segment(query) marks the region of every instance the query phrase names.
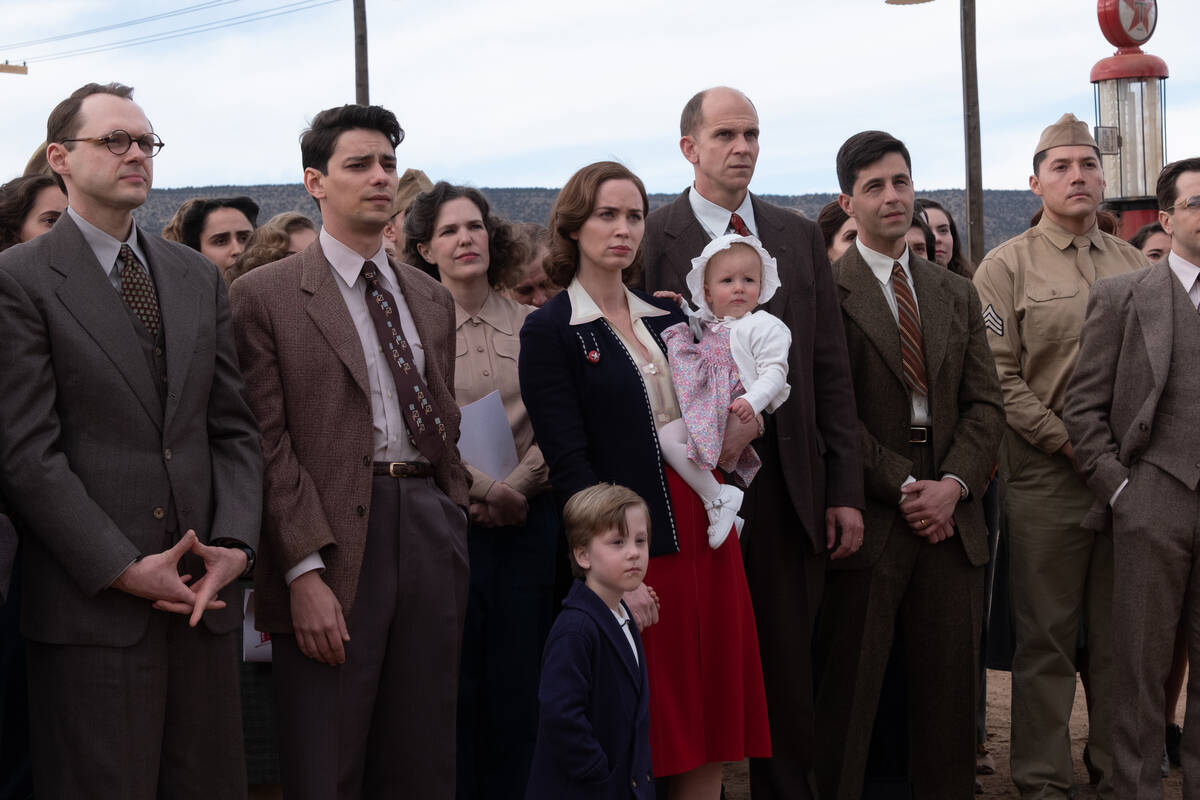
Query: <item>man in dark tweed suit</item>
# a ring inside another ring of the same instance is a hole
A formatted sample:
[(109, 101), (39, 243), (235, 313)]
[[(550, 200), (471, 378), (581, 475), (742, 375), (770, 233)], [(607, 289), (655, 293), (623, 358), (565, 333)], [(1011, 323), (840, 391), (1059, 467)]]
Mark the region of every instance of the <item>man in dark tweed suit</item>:
[[(741, 512), (746, 521), (742, 545), (757, 627), (768, 706), (773, 759), (751, 759), (751, 784), (755, 800), (802, 799), (813, 795), (811, 770), (816, 734), (813, 724), (811, 638), (828, 559), (842, 558), (857, 550), (862, 538), (862, 461), (854, 416), (852, 385), (823, 238), (816, 225), (791, 211), (765, 202), (748, 191), (759, 150), (759, 118), (751, 101), (738, 90), (721, 87), (699, 92), (686, 105), (681, 116), (681, 151), (693, 168), (694, 182), (677, 200), (647, 216), (644, 242), (644, 288), (688, 293), (684, 283), (692, 261), (712, 238), (731, 232), (755, 234), (778, 262), (781, 285), (765, 309), (785, 322), (793, 334), (789, 362), (790, 399), (774, 413), (765, 417), (765, 431), (755, 446), (764, 464), (748, 491)], [(723, 449), (726, 454), (737, 454), (758, 432), (757, 424), (741, 425), (731, 415)]]
[(866, 131), (848, 139), (837, 154), (840, 204), (859, 226), (856, 242), (833, 266), (855, 385), (865, 465), (865, 542), (857, 554), (831, 564), (818, 633), (821, 675), (817, 696), (818, 749), (817, 772), (822, 800), (857, 800), (861, 797), (873, 725), (896, 628), (904, 638), (910, 714), (910, 774), (913, 798), (966, 798), (974, 794), (974, 706), (987, 544), (981, 500), (995, 462), (1004, 419), (998, 378), (986, 338), (979, 299), (970, 281), (910, 252), (905, 242), (914, 204), (910, 156), (902, 142), (881, 131)]
[[(1200, 157), (1167, 164), (1156, 184), (1160, 223), (1172, 237), (1171, 254), (1148, 269), (1100, 279), (1092, 286), (1075, 369), (1068, 387), (1063, 417), (1081, 470), (1097, 499), (1084, 524), (1100, 530), (1111, 520), (1114, 547), (1113, 630), (1114, 695), (1123, 707), (1113, 720), (1113, 787), (1117, 797), (1162, 798), (1160, 770), (1164, 724), (1164, 679), (1170, 666), (1179, 619), (1184, 618), (1193, 668), (1200, 664), (1196, 633), (1200, 620), (1200, 552), (1195, 539), (1200, 527), (1200, 370), (1196, 369), (1200, 343)], [(1200, 692), (1190, 692), (1183, 740), (1184, 796), (1200, 796), (1200, 722)]]
[(48, 117), (47, 160), (65, 187), (69, 208), (48, 234), (0, 253), (0, 488), (23, 534), (22, 631), (27, 638), (34, 784), (39, 797), (243, 797), (246, 791), (236, 653), (242, 606), (235, 597), (214, 596), (251, 566), (260, 523), (262, 461), (254, 419), (243, 397), (224, 283), (215, 267), (196, 252), (138, 229), (131, 212), (146, 200), (160, 141), (127, 86), (87, 84), (57, 106)]
[(382, 241), (397, 185), (395, 148), (404, 135), (394, 115), (382, 107), (353, 105), (321, 111), (301, 140), (305, 187), (320, 205), (324, 227), (307, 250), (237, 278), (231, 287), (236, 333), (251, 404), (263, 430), (266, 477), (264, 551), (256, 582), (257, 626), (272, 634), (278, 700), (282, 781), (288, 798), (416, 797), (449, 800), (455, 792), (455, 722), (459, 653), (467, 596), (466, 513), (468, 478), (456, 447), (460, 414), (454, 400), (454, 307), (449, 291), (419, 270), (388, 259)]

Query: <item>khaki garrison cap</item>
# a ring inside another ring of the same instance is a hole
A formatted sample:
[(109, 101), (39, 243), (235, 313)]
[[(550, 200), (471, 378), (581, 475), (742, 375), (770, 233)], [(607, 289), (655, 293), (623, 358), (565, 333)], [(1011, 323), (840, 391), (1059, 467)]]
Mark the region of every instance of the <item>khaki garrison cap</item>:
[(1072, 113), (1067, 113), (1043, 131), (1035, 150), (1035, 156), (1051, 148), (1061, 146), (1086, 146), (1098, 148), (1087, 124), (1077, 118)]
[(433, 187), (433, 183), (421, 169), (407, 168), (399, 180), (396, 195), (392, 207), (392, 216), (406, 211), (418, 194), (430, 191)]

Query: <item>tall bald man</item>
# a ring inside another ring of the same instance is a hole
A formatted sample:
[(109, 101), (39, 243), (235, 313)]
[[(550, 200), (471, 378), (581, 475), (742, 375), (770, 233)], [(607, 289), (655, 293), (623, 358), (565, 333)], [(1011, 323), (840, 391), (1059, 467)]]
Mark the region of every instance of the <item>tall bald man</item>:
[(138, 229), (131, 212), (146, 200), (161, 142), (127, 86), (87, 84), (58, 105), (47, 119), (47, 158), (68, 196), (68, 210), (48, 234), (0, 254), (0, 470), (3, 494), (24, 530), (22, 631), (27, 638), (34, 781), (38, 797), (237, 798), (246, 795), (236, 648), (242, 606), (233, 596), (218, 614), (215, 593), (251, 567), (260, 523), (262, 465), (258, 431), (243, 394), (224, 283), (216, 267), (196, 252)]
[(973, 278), (984, 307), (984, 320), (1002, 388), (1008, 429), (1001, 445), (1000, 472), (1007, 485), (1005, 508), (1011, 547), (1010, 574), (1016, 644), (1012, 667), (1012, 777), (1023, 798), (1067, 798), (1072, 778), (1069, 723), (1076, 683), (1076, 641), (1086, 612), (1090, 709), (1089, 749), (1093, 765), (1101, 772), (1099, 797), (1113, 797), (1111, 736), (1113, 707), (1111, 641), (1113, 541), (1101, 515), (1088, 515), (1094, 498), (1077, 469), (1073, 445), (1062, 418), (1067, 383), (1074, 368), (1090, 289), (1096, 279), (1136, 270), (1147, 263), (1134, 247), (1098, 229), (1095, 216), (1105, 187), (1098, 150), (1086, 124), (1067, 113), (1044, 130), (1035, 149), (1030, 189), (1043, 200), (1044, 214), (1039, 224), (991, 251)]
[[(862, 461), (852, 382), (840, 312), (822, 237), (816, 225), (788, 210), (766, 203), (748, 191), (759, 151), (759, 122), (756, 108), (741, 91), (720, 86), (700, 92), (687, 102), (681, 117), (680, 151), (693, 168), (694, 182), (673, 203), (648, 215), (644, 241), (645, 287), (686, 293), (685, 278), (693, 259), (712, 238), (731, 232), (755, 234), (777, 260), (782, 286), (765, 308), (790, 327), (789, 380), (795, 389), (787, 402), (763, 421), (764, 431), (755, 444), (764, 465), (748, 491), (741, 511), (747, 522), (741, 543), (757, 624), (770, 722), (773, 759), (751, 759), (751, 784), (755, 799), (813, 797), (812, 760), (815, 747), (811, 652), (812, 630), (823, 587), (826, 559), (846, 557), (862, 546)], [(736, 454), (760, 429), (732, 423), (726, 434), (725, 452)]]

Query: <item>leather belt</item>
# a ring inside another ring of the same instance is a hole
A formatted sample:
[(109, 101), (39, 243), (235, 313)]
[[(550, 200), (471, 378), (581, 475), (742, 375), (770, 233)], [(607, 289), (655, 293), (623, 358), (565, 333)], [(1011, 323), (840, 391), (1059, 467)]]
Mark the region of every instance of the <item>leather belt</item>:
[(910, 426), (909, 444), (928, 444), (931, 442), (932, 432), (930, 427), (916, 426)]
[(373, 474), (377, 476), (387, 476), (395, 478), (425, 478), (434, 476), (434, 466), (427, 462), (373, 462)]

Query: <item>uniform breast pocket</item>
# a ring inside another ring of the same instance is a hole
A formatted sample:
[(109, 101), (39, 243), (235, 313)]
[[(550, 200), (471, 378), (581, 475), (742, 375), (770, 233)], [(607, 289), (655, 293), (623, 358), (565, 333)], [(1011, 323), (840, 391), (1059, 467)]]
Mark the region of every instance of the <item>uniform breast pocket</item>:
[(1076, 282), (1043, 283), (1027, 285), (1026, 294), (1028, 301), (1026, 312), (1026, 325), (1037, 338), (1050, 341), (1072, 340), (1079, 337), (1086, 306), (1087, 298)]

